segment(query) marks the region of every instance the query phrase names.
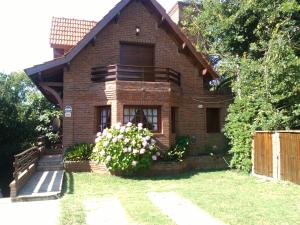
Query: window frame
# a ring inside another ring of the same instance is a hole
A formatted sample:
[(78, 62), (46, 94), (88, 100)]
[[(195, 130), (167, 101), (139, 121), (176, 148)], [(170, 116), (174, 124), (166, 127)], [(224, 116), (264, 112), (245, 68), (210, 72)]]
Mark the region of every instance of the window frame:
[(107, 110), (109, 110), (109, 115), (107, 112), (106, 115), (107, 119), (106, 124), (108, 124), (107, 128), (110, 128), (112, 124), (111, 123), (112, 119), (111, 112), (111, 105), (105, 105), (101, 106), (96, 106), (96, 132), (102, 132), (105, 128), (101, 130), (100, 128), (102, 125), (102, 111)]
[[(221, 133), (221, 117), (220, 119), (221, 113), (221, 108), (213, 107), (208, 107), (210, 108), (206, 108), (206, 133), (215, 134)], [(207, 112), (210, 110), (217, 110), (217, 125), (215, 126), (209, 125), (210, 120), (208, 120), (213, 118), (207, 116), (211, 113)], [(217, 127), (217, 129), (214, 128)]]
[(156, 109), (157, 111), (157, 130), (149, 130), (153, 133), (161, 133), (161, 106), (155, 105), (123, 105), (123, 122), (125, 125), (125, 108), (129, 108), (129, 110), (133, 108), (135, 109), (139, 109), (143, 111), (145, 109)]
[(174, 135), (176, 133), (177, 127), (177, 121), (178, 107), (171, 107), (171, 131)]

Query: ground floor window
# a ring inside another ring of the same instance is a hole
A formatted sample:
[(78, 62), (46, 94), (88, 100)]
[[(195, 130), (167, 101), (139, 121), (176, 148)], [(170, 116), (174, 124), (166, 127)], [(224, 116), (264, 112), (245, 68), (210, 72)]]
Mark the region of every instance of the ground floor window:
[(111, 126), (111, 107), (109, 106), (99, 106), (101, 107), (97, 107), (97, 131), (101, 131), (101, 132), (106, 128), (110, 128)]
[(129, 122), (131, 122), (135, 124), (142, 123), (145, 125), (143, 126), (154, 132), (159, 132), (160, 130), (161, 119), (160, 118), (160, 107), (158, 106), (124, 106), (123, 117), (123, 121), (125, 124)]
[(177, 108), (175, 107), (171, 107), (171, 123), (172, 133), (176, 133), (176, 127), (177, 113)]
[(206, 117), (207, 133), (220, 133), (221, 128), (220, 127), (220, 109), (218, 108), (207, 108), (206, 111)]

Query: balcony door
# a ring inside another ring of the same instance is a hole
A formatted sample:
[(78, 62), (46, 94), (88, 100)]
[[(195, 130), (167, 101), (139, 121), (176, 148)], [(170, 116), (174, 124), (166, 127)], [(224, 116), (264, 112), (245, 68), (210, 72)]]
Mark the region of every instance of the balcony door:
[(126, 76), (128, 76), (132, 78), (132, 80), (137, 80), (154, 81), (154, 71), (152, 67), (154, 67), (154, 45), (144, 44), (121, 43), (120, 50), (120, 64), (122, 65), (126, 65), (131, 66), (126, 68), (126, 72), (127, 72)]

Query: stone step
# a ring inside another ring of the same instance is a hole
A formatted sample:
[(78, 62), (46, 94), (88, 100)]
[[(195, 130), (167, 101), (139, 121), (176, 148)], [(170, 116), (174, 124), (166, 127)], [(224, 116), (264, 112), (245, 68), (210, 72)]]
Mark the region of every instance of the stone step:
[(60, 155), (50, 155), (42, 156), (40, 160), (39, 159), (39, 163), (48, 163), (59, 162), (63, 161), (63, 155), (59, 154)]
[(41, 166), (47, 166), (62, 165), (63, 163), (63, 161), (51, 161), (47, 162), (38, 162), (38, 165)]
[(63, 163), (59, 163), (61, 164), (51, 165), (38, 165), (37, 167), (37, 171), (52, 171), (59, 170), (63, 170)]

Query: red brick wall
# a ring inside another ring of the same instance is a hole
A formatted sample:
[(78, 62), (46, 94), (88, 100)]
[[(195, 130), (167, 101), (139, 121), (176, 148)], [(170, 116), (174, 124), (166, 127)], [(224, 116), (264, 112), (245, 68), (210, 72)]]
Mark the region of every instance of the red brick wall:
[[(64, 71), (64, 106), (71, 105), (73, 109), (72, 118), (64, 118), (64, 138), (63, 142), (65, 147), (75, 143), (86, 142), (93, 142), (95, 133), (95, 107), (103, 105), (111, 105), (112, 109), (112, 124), (123, 121), (123, 105), (161, 105), (162, 133), (157, 135), (162, 144), (166, 147), (174, 143), (175, 135), (171, 133), (171, 126), (170, 122), (171, 110), (171, 106), (178, 107), (178, 135), (194, 135), (196, 138), (195, 149), (212, 136), (218, 142), (222, 141), (222, 135), (207, 135), (205, 129), (205, 109), (198, 109), (199, 102), (194, 99), (200, 98), (212, 103), (200, 103), (206, 107), (215, 106), (224, 108), (224, 103), (213, 103), (220, 101), (219, 97), (212, 99), (206, 99), (202, 80), (201, 71), (193, 64), (188, 56), (178, 53), (178, 47), (164, 29), (158, 27), (157, 20), (145, 7), (141, 2), (134, 1), (122, 11), (117, 25), (113, 21), (98, 34), (94, 45), (90, 44), (71, 62), (69, 69)], [(90, 79), (90, 68), (96, 65), (106, 65), (119, 63), (120, 41), (125, 41), (141, 43), (150, 43), (155, 45), (155, 66), (162, 67), (170, 67), (181, 73), (181, 88), (171, 83), (155, 82), (157, 83), (113, 81), (104, 83), (92, 83)], [(135, 30), (136, 26), (140, 27), (141, 31), (140, 35), (136, 37)]]

